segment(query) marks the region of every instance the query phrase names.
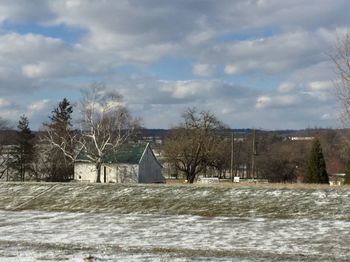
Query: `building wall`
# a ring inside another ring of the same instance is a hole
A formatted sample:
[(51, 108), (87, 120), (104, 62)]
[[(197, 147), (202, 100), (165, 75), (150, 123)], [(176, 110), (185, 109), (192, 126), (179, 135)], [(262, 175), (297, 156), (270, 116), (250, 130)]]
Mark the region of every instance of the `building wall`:
[(96, 182), (97, 176), (97, 171), (95, 166), (96, 165), (92, 163), (80, 162), (76, 162), (74, 165), (74, 179), (75, 181), (84, 182)]
[(103, 164), (101, 168), (101, 182), (104, 183), (137, 183), (138, 181), (138, 165), (124, 164)]
[(165, 178), (161, 175), (162, 167), (156, 159), (151, 150), (148, 146), (143, 155), (139, 164), (139, 178), (138, 182), (141, 183), (163, 183), (165, 182)]
[[(101, 175), (100, 179), (101, 183), (137, 183), (138, 179), (138, 165), (118, 164), (103, 164), (101, 167)], [(80, 182), (89, 182), (94, 183), (97, 179), (97, 171), (95, 165), (96, 164), (83, 162), (84, 163), (76, 162), (74, 168), (74, 180)]]

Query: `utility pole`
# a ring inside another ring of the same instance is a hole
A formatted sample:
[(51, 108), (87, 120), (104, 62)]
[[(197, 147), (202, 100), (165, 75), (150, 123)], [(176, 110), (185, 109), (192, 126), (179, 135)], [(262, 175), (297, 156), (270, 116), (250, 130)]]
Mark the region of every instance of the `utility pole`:
[(232, 130), (231, 139), (231, 161), (230, 165), (231, 171), (230, 169), (231, 175), (231, 182), (235, 181), (234, 180), (233, 168), (234, 158), (234, 133)]
[(251, 178), (254, 179), (255, 167), (255, 162), (256, 148), (256, 144), (255, 146), (256, 142), (255, 143), (256, 139), (256, 131), (254, 128), (253, 130), (252, 147), (252, 151), (251, 168)]

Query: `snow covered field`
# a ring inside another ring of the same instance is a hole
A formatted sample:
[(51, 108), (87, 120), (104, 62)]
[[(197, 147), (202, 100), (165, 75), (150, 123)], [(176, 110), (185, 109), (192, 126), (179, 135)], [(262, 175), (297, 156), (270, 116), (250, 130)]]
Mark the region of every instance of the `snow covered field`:
[(81, 261), (90, 254), (95, 258), (91, 261), (214, 261), (346, 261), (350, 260), (350, 189), (284, 189), (212, 187), (172, 186), (160, 185), (152, 186), (58, 184), (9, 184), (1, 183), (0, 188), (0, 261)]

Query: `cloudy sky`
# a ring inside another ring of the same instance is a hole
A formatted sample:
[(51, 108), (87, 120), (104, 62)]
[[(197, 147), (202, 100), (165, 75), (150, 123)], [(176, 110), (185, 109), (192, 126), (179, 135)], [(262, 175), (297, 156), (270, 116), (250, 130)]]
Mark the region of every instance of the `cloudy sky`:
[(295, 129), (311, 127), (339, 127), (338, 115), (339, 109), (332, 83), (337, 80), (333, 66), (327, 55), (339, 37), (346, 32), (350, 25), (350, 0), (177, 0), (51, 0), (0, 0), (0, 116), (17, 122), (20, 115), (26, 113), (33, 129), (38, 129), (58, 102), (64, 97), (78, 104), (81, 89), (89, 88), (93, 82), (104, 82), (108, 88), (118, 90), (123, 96), (133, 114), (142, 117), (146, 128), (168, 128), (180, 121), (181, 111), (189, 107), (196, 107), (201, 110), (210, 110), (222, 120), (233, 128)]

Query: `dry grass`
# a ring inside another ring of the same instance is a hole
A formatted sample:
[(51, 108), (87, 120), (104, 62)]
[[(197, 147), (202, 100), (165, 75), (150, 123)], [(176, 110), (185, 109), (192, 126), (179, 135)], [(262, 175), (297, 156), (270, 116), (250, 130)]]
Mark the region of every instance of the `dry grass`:
[[(262, 183), (244, 182), (236, 183), (230, 182), (210, 183), (212, 184), (197, 183), (195, 182), (192, 186), (205, 186), (212, 187), (210, 186), (217, 187), (251, 187), (277, 189), (326, 189), (331, 188), (350, 189), (350, 185), (334, 186), (332, 186), (324, 184), (317, 184), (295, 183)], [(165, 181), (167, 185), (180, 185), (187, 186), (191, 184), (185, 183), (185, 180), (178, 179), (178, 180), (173, 179), (169, 179)]]

